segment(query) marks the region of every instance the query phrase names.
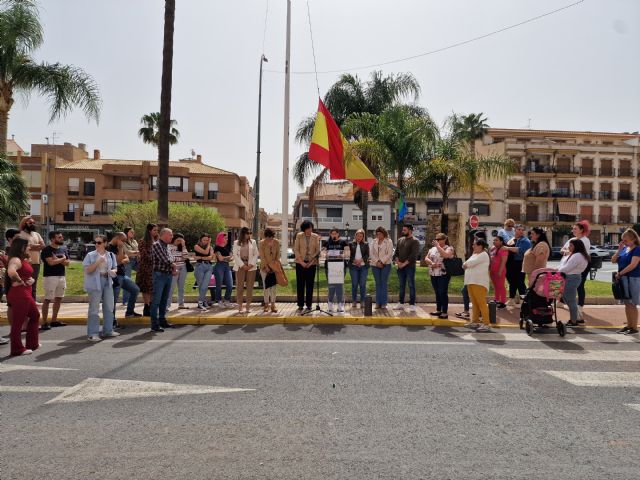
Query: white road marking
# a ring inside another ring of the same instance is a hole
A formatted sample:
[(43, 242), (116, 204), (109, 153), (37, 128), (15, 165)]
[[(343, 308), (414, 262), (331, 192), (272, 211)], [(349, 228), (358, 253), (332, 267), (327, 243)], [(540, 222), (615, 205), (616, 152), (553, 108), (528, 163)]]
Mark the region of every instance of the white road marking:
[(127, 380), (88, 378), (74, 387), (66, 388), (60, 395), (45, 403), (50, 404), (59, 403), (82, 402), (101, 400), (183, 395), (242, 392), (253, 391), (253, 389), (249, 389), (177, 384), (158, 382), (151, 382)]
[(37, 370), (60, 371), (66, 371), (77, 370), (75, 369), (65, 368), (47, 367), (43, 367), (27, 365), (13, 364), (0, 363), (0, 373), (4, 373), (13, 371), (24, 370)]
[[(231, 339), (227, 340), (223, 339), (200, 339), (196, 340), (176, 339), (158, 340), (154, 339), (150, 340), (128, 340), (124, 339), (116, 342), (101, 342), (95, 345), (96, 347), (113, 345), (115, 343), (152, 344), (201, 344), (216, 343), (223, 344), (227, 343), (232, 344), (284, 344), (288, 343), (295, 344), (342, 344), (401, 345), (462, 345), (467, 346), (471, 344), (467, 341), (427, 341), (381, 340), (335, 340), (331, 339), (321, 340), (289, 339)], [(48, 340), (40, 343), (49, 343), (56, 344), (63, 343), (67, 344), (72, 343), (87, 343), (87, 341), (81, 340)]]
[(627, 404), (625, 405), (633, 409), (640, 411), (640, 404)]
[(598, 340), (582, 337), (571, 336), (569, 337), (559, 337), (554, 328), (553, 333), (547, 333), (530, 336), (523, 332), (520, 333), (496, 331), (488, 333), (455, 332), (451, 334), (462, 340), (471, 341), (494, 341), (517, 342), (559, 342), (582, 343), (592, 343)]
[(0, 392), (13, 393), (53, 393), (64, 392), (68, 387), (48, 386), (0, 386)]
[(588, 361), (607, 361), (630, 362), (640, 362), (640, 351), (614, 351), (610, 350), (602, 351), (581, 350), (569, 351), (561, 351), (548, 348), (544, 349), (518, 349), (496, 348), (491, 348), (488, 350), (503, 356), (514, 359), (573, 361), (577, 360)]
[(590, 372), (578, 371), (545, 371), (545, 373), (577, 386), (606, 387), (640, 387), (640, 372), (602, 372), (594, 371)]

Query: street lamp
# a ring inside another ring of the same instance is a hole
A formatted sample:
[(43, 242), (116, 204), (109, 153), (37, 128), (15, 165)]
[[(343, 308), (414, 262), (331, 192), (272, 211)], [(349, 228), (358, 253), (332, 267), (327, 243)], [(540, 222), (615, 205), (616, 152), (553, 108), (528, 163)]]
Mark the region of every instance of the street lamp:
[(350, 224), (347, 222), (345, 225), (346, 230), (345, 231), (345, 235), (348, 243), (349, 239), (349, 230)]
[[(259, 239), (259, 213), (260, 177), (260, 166), (261, 144), (261, 109), (262, 89), (263, 63), (269, 62), (263, 53), (260, 58), (259, 79), (259, 92), (258, 115), (257, 144), (257, 151), (256, 174), (254, 189), (254, 209), (253, 230), (254, 238)], [(283, 215), (287, 214), (283, 211)]]

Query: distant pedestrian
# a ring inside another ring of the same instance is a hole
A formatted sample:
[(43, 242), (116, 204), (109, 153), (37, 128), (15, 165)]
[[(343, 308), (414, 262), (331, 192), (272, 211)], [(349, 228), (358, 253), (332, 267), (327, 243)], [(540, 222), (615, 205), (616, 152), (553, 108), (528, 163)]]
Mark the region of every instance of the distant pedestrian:
[(570, 320), (566, 325), (573, 326), (578, 326), (579, 314), (577, 300), (577, 291), (582, 279), (581, 274), (588, 265), (590, 258), (585, 248), (584, 242), (579, 239), (573, 239), (569, 240), (569, 254), (564, 262), (559, 266), (558, 271), (566, 274), (563, 296), (564, 302), (568, 305), (570, 313)]
[[(578, 300), (578, 323), (584, 323), (583, 315), (582, 311), (585, 303), (586, 297), (585, 285), (590, 269), (590, 255), (591, 243), (588, 237), (590, 230), (589, 222), (585, 220), (581, 220), (572, 227), (573, 239), (577, 239), (583, 242), (586, 251), (589, 256), (589, 262), (585, 269), (581, 274), (581, 281), (577, 288)], [(570, 240), (565, 243), (565, 244), (561, 250), (563, 256), (561, 263), (565, 262), (570, 254), (569, 246)]]
[(29, 255), (29, 259), (33, 272), (33, 277), (34, 281), (32, 285), (32, 296), (35, 301), (36, 299), (36, 295), (38, 278), (41, 266), (41, 252), (45, 247), (45, 243), (40, 234), (36, 231), (37, 229), (35, 220), (30, 215), (22, 219), (20, 223), (20, 237), (26, 239), (29, 243), (28, 251)]
[(370, 256), (369, 260), (372, 270), (374, 278), (376, 291), (376, 309), (385, 309), (388, 305), (388, 280), (390, 275), (393, 255), (393, 245), (392, 240), (388, 238), (388, 233), (384, 227), (378, 226), (375, 231), (376, 238), (372, 242), (370, 246)]
[[(127, 235), (123, 245), (124, 251), (130, 261), (125, 264), (125, 276), (133, 280), (133, 272), (137, 271), (139, 251), (138, 243), (135, 237), (135, 230), (131, 227), (127, 227), (122, 231)], [(129, 295), (126, 290), (123, 293), (122, 305), (128, 305)]]
[(173, 277), (173, 281), (168, 301), (167, 308), (170, 308), (172, 303), (173, 294), (177, 287), (177, 293), (178, 309), (187, 309), (184, 303), (185, 289), (185, 285), (187, 273), (187, 267), (186, 262), (189, 256), (184, 237), (184, 235), (180, 233), (175, 233), (169, 248), (170, 254), (176, 267), (177, 275)]
[(364, 229), (358, 229), (355, 234), (354, 241), (349, 244), (349, 269), (352, 286), (352, 308), (360, 308), (360, 305), (364, 305), (366, 294), (366, 289), (369, 266), (369, 246), (366, 241)]
[(529, 275), (537, 269), (546, 268), (551, 249), (546, 233), (541, 227), (533, 227), (531, 233), (532, 247), (525, 252), (522, 270), (525, 274)]
[(399, 303), (393, 308), (396, 310), (403, 310), (404, 306), (406, 285), (409, 284), (409, 311), (416, 312), (416, 296), (415, 281), (416, 263), (420, 255), (420, 244), (418, 240), (413, 237), (413, 225), (407, 224), (402, 227), (402, 237), (398, 241), (394, 255), (394, 259), (397, 266), (397, 273), (399, 281)]
[[(328, 312), (333, 312), (335, 307), (339, 313), (344, 312), (344, 275), (346, 275), (346, 263), (345, 259), (349, 258), (350, 251), (346, 240), (341, 239), (338, 228), (333, 227), (330, 231), (329, 238), (323, 245), (326, 252), (325, 263), (325, 271), (328, 283)], [(334, 281), (329, 282), (329, 266), (330, 262), (334, 268), (342, 269), (344, 274)], [(355, 309), (355, 301), (353, 307)]]
[(520, 295), (526, 295), (525, 275), (522, 270), (524, 255), (531, 247), (531, 243), (525, 234), (525, 227), (519, 224), (515, 228), (515, 235), (507, 244), (506, 248), (510, 253), (507, 262), (507, 279), (509, 283), (509, 298), (508, 305), (513, 306), (521, 301)]
[(100, 341), (100, 304), (102, 304), (103, 322), (102, 337), (116, 337), (120, 333), (113, 331), (114, 319), (113, 313), (114, 309), (113, 280), (117, 274), (117, 261), (114, 254), (106, 250), (107, 238), (103, 235), (98, 235), (93, 239), (96, 247), (94, 251), (87, 253), (83, 261), (84, 277), (84, 288), (89, 297), (87, 332), (89, 341), (96, 342)]
[(494, 290), (494, 301), (497, 305), (497, 308), (502, 309), (506, 307), (507, 296), (505, 283), (506, 277), (506, 266), (509, 253), (505, 246), (504, 238), (498, 235), (493, 240), (493, 246), (490, 251), (491, 262), (490, 267), (490, 275)]
[(154, 243), (158, 238), (158, 227), (154, 224), (147, 224), (144, 237), (139, 244), (138, 268), (136, 276), (136, 284), (139, 288), (144, 300), (143, 316), (147, 317), (150, 316), (150, 306), (153, 290), (153, 265), (151, 255), (151, 250)]
[[(49, 245), (44, 248), (41, 253), (41, 257), (43, 264), (43, 278), (44, 300), (42, 306), (42, 330), (47, 330), (53, 327), (62, 327), (67, 325), (57, 320), (62, 299), (64, 296), (66, 288), (66, 267), (70, 265), (70, 259), (64, 247), (64, 238), (61, 232), (57, 231), (53, 231), (49, 233)], [(49, 306), (53, 301), (51, 323), (48, 323), (48, 316)]]
[(135, 306), (140, 289), (132, 279), (127, 274), (127, 266), (130, 262), (124, 246), (126, 239), (124, 232), (117, 232), (107, 246), (106, 250), (110, 252), (115, 256), (117, 263), (116, 277), (113, 282), (114, 296), (114, 328), (120, 328), (124, 327), (117, 322), (115, 308), (115, 304), (117, 304), (120, 290), (127, 293), (127, 305), (125, 313), (125, 318), (137, 318), (143, 316), (135, 311)]
[[(232, 308), (237, 306), (231, 302), (233, 283), (233, 279), (230, 264), (233, 258), (228, 243), (227, 232), (219, 232), (216, 238), (216, 244), (214, 248), (214, 253), (216, 261), (214, 272), (216, 287), (216, 300), (220, 308)], [(223, 282), (226, 288), (223, 302), (222, 290)]]
[[(472, 305), (472, 313), (471, 322), (465, 325), (467, 328), (476, 329), (477, 332), (491, 332), (490, 323), (489, 310), (486, 298), (490, 284), (490, 277), (489, 273), (490, 261), (490, 257), (486, 250), (487, 244), (485, 240), (481, 239), (476, 239), (472, 246), (473, 253), (469, 259), (463, 263), (463, 268), (465, 269), (464, 282), (468, 289)], [(480, 324), (480, 317), (482, 317), (482, 324)]]
[(194, 274), (198, 287), (198, 297), (197, 310), (206, 311), (209, 306), (206, 299), (206, 295), (213, 269), (213, 261), (215, 257), (214, 249), (211, 245), (211, 237), (209, 233), (202, 233), (197, 244), (194, 247), (196, 263)]
[[(260, 269), (263, 284), (264, 306), (264, 313), (268, 312), (277, 313), (276, 302), (277, 286), (276, 273), (273, 267), (282, 269), (280, 262), (280, 243), (275, 237), (275, 232), (270, 228), (265, 228), (263, 238), (259, 243)], [(275, 282), (272, 286), (270, 282)]]
[[(5, 283), (8, 289), (7, 299), (11, 304), (12, 313), (10, 338), (11, 342), (11, 355), (16, 356), (30, 354), (39, 347), (38, 331), (40, 314), (31, 293), (31, 287), (34, 282), (31, 264), (29, 260), (28, 241), (21, 237), (15, 237), (7, 253), (8, 261)], [(21, 335), (23, 326), (26, 322), (26, 349), (23, 345)]]
[(168, 298), (170, 294), (173, 281), (173, 277), (177, 275), (177, 270), (169, 251), (168, 247), (173, 238), (173, 231), (168, 228), (164, 228), (160, 231), (158, 241), (153, 244), (151, 253), (153, 273), (153, 294), (150, 308), (151, 326), (151, 330), (155, 332), (162, 332), (167, 328), (172, 328), (175, 326), (166, 320)]
[(515, 227), (516, 223), (512, 218), (505, 220), (503, 228), (499, 229), (497, 235), (503, 238), (505, 244), (509, 244), (509, 243), (515, 236)]
[[(252, 232), (246, 227), (242, 227), (237, 240), (233, 244), (234, 271), (236, 272), (236, 290), (237, 296), (238, 310), (241, 314), (243, 310), (243, 301), (246, 301), (245, 310), (248, 314), (250, 312), (253, 295), (253, 290), (257, 269), (257, 264), (259, 256), (258, 248), (255, 240), (251, 238)], [(244, 299), (245, 282), (247, 294)]]
[(439, 317), (441, 319), (448, 319), (448, 308), (449, 302), (448, 289), (451, 276), (447, 272), (443, 260), (453, 258), (455, 254), (453, 248), (448, 243), (448, 238), (446, 234), (438, 232), (425, 258), (425, 261), (429, 268), (429, 273), (431, 282), (436, 298), (436, 311), (431, 312), (431, 316)]
[(627, 335), (634, 335), (639, 333), (638, 326), (638, 309), (637, 307), (640, 303), (640, 238), (634, 229), (627, 229), (622, 235), (622, 240), (615, 255), (612, 258), (612, 262), (618, 264), (618, 272), (616, 275), (616, 279), (622, 286), (627, 298), (624, 299), (625, 313), (627, 321), (627, 325), (616, 332)]

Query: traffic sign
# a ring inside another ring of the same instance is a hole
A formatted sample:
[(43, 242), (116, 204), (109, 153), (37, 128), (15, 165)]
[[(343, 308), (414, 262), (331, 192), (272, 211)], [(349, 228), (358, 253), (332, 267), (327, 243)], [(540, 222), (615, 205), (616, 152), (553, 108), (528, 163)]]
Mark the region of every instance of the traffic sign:
[(470, 228), (474, 230), (478, 228), (479, 224), (479, 219), (477, 215), (471, 215), (469, 219), (469, 224)]

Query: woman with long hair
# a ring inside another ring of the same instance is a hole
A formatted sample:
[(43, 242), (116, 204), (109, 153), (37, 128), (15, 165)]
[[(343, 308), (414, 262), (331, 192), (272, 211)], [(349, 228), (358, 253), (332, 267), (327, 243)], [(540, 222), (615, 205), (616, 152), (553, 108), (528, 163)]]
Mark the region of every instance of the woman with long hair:
[(211, 245), (211, 236), (207, 233), (202, 233), (197, 244), (194, 247), (195, 256), (196, 260), (196, 264), (194, 272), (196, 281), (198, 285), (198, 300), (197, 309), (206, 311), (208, 306), (206, 296), (213, 271), (213, 267), (212, 263), (215, 257), (214, 250)]
[(494, 290), (494, 302), (497, 304), (497, 308), (502, 309), (506, 308), (507, 295), (505, 283), (506, 279), (506, 268), (509, 252), (505, 247), (505, 239), (499, 235), (493, 238), (493, 246), (490, 251), (490, 256), (491, 260), (490, 267), (490, 275)]
[(173, 277), (172, 285), (167, 304), (168, 310), (171, 306), (173, 296), (173, 292), (177, 289), (178, 309), (184, 309), (189, 308), (184, 305), (184, 293), (187, 270), (186, 260), (188, 259), (188, 252), (183, 233), (174, 233), (172, 241), (168, 248), (170, 254), (176, 267), (177, 275)]
[[(269, 266), (275, 264), (278, 269), (280, 253), (280, 244), (275, 237), (275, 232), (270, 228), (265, 228), (263, 235), (264, 238), (259, 242), (259, 251), (261, 266), (260, 271), (263, 284), (264, 306), (264, 313), (268, 312), (277, 313), (276, 302), (276, 298), (277, 282), (267, 288), (267, 279), (272, 280), (276, 272)], [(271, 273), (274, 275), (269, 275)]]
[[(235, 306), (231, 303), (231, 299), (233, 284), (233, 280), (231, 270), (230, 263), (233, 258), (228, 245), (228, 237), (226, 232), (219, 232), (216, 238), (214, 250), (216, 261), (214, 269), (214, 273), (216, 285), (216, 300), (220, 308), (229, 308)], [(222, 290), (222, 286), (224, 282), (226, 288), (223, 303)]]
[(431, 282), (436, 298), (436, 311), (430, 315), (444, 319), (448, 318), (448, 306), (449, 302), (448, 291), (450, 276), (446, 271), (444, 264), (444, 259), (453, 258), (454, 254), (454, 249), (448, 243), (448, 238), (446, 234), (438, 232), (425, 258), (425, 261), (429, 268), (429, 273)]
[(243, 305), (245, 285), (247, 290), (245, 311), (249, 314), (253, 296), (253, 288), (255, 280), (257, 268), (257, 262), (259, 257), (259, 253), (256, 241), (252, 239), (250, 230), (246, 227), (242, 227), (237, 240), (233, 245), (234, 270), (236, 273), (236, 285), (238, 309), (241, 314), (243, 310)]
[(616, 280), (621, 283), (627, 298), (624, 299), (625, 313), (627, 320), (627, 325), (618, 331), (617, 333), (628, 335), (638, 334), (638, 311), (637, 307), (640, 303), (640, 238), (637, 232), (632, 229), (627, 229), (622, 235), (622, 240), (615, 255), (612, 258), (612, 262), (618, 264), (618, 271), (616, 275)]
[(542, 228), (538, 227), (531, 228), (532, 247), (525, 252), (522, 269), (525, 274), (529, 275), (537, 269), (546, 268), (551, 249), (546, 233)]
[(158, 228), (156, 224), (146, 224), (144, 239), (139, 242), (138, 249), (138, 268), (136, 278), (136, 282), (143, 296), (144, 303), (143, 316), (150, 317), (150, 307), (153, 290), (153, 282), (152, 278), (153, 270), (153, 266), (151, 252), (152, 245), (158, 238)]
[(565, 303), (569, 306), (570, 316), (570, 321), (566, 324), (569, 326), (577, 326), (579, 317), (577, 298), (577, 291), (582, 279), (582, 272), (588, 267), (590, 258), (585, 248), (584, 242), (580, 239), (574, 238), (569, 241), (569, 254), (557, 270), (565, 274), (565, 284), (563, 296)]
[(375, 229), (376, 237), (370, 245), (370, 263), (374, 277), (376, 292), (376, 309), (386, 309), (388, 301), (388, 280), (390, 275), (393, 255), (393, 243), (388, 237), (388, 232), (384, 227), (380, 226)]
[[(489, 273), (490, 261), (490, 257), (487, 251), (487, 242), (483, 239), (478, 238), (473, 242), (472, 249), (472, 256), (462, 265), (465, 270), (464, 279), (464, 283), (467, 287), (472, 305), (472, 309), (471, 322), (467, 323), (464, 327), (474, 329), (478, 332), (491, 332), (488, 305), (486, 299), (490, 284), (490, 277)], [(480, 317), (482, 317), (482, 324), (480, 324)]]
[[(7, 301), (11, 304), (12, 318), (10, 334), (11, 348), (11, 356), (29, 355), (39, 347), (38, 332), (40, 315), (31, 291), (34, 281), (32, 277), (33, 270), (29, 261), (29, 256), (27, 249), (29, 242), (23, 238), (15, 237), (12, 242), (7, 253), (8, 262), (6, 271), (5, 284), (7, 291)], [(26, 349), (22, 342), (21, 334), (24, 322), (27, 320)]]
[(364, 305), (366, 293), (366, 285), (368, 273), (369, 261), (369, 246), (365, 238), (365, 233), (363, 229), (358, 229), (354, 237), (354, 241), (349, 245), (350, 257), (348, 262), (352, 286), (352, 308), (359, 308), (359, 304)]
[[(581, 275), (581, 281), (577, 288), (578, 300), (578, 323), (584, 323), (582, 309), (584, 307), (586, 295), (585, 288), (585, 284), (589, 273), (590, 253), (591, 243), (588, 237), (590, 230), (590, 226), (588, 220), (582, 220), (574, 224), (572, 228), (573, 239), (581, 240), (589, 257), (587, 265)], [(570, 240), (565, 243), (565, 244), (561, 250), (563, 257), (561, 264), (565, 261), (570, 254), (569, 247)]]

